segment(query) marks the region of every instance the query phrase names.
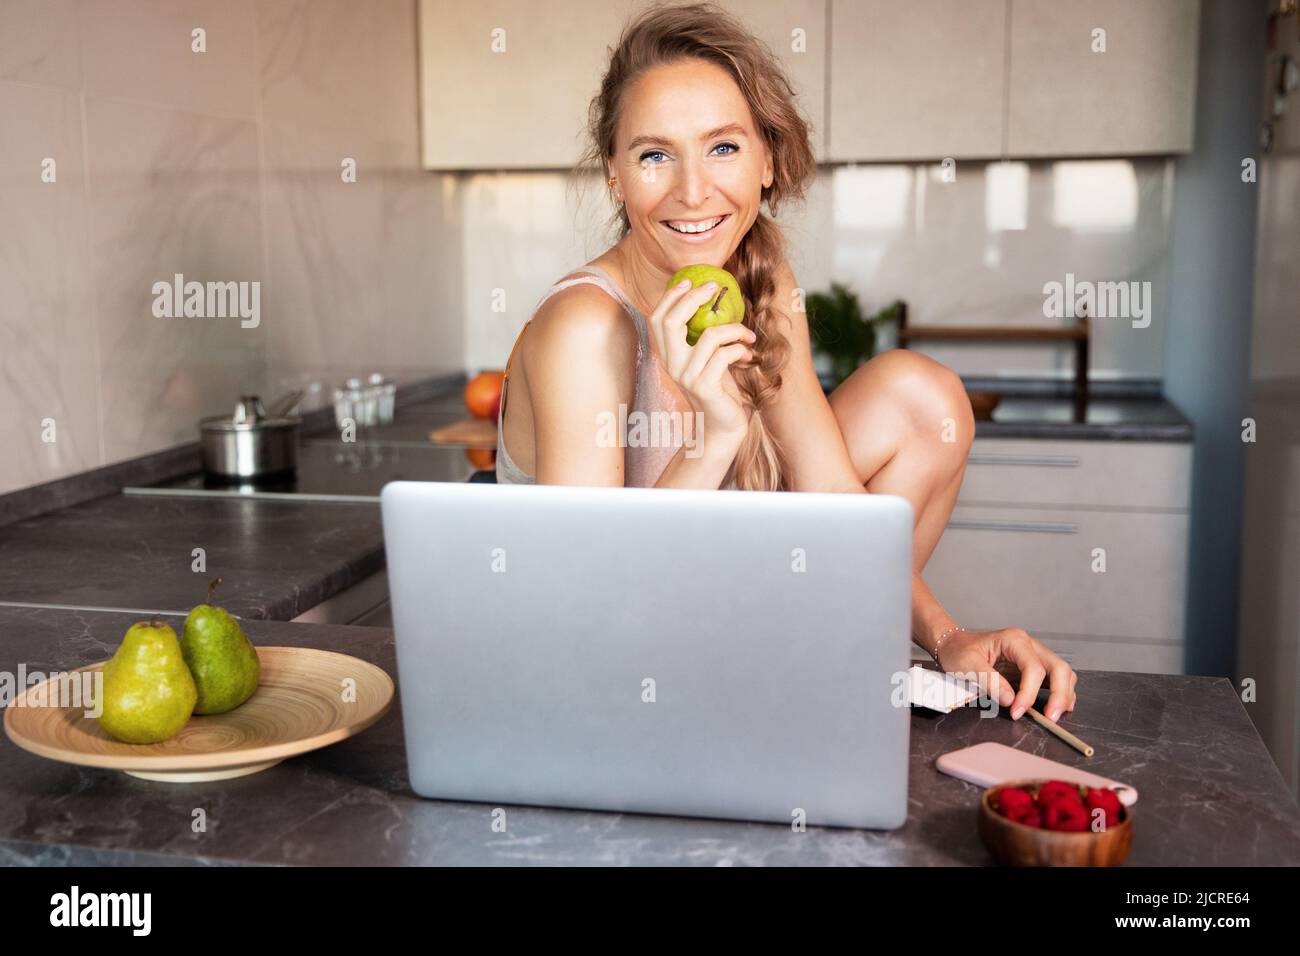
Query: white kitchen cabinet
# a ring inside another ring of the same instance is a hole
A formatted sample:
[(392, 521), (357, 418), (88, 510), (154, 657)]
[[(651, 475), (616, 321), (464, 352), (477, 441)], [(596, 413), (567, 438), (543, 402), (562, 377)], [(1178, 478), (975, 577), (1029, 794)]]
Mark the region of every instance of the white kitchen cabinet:
[[(589, 103), (598, 90), (608, 55), (628, 18), (655, 0), (573, 0), (540, 4), (530, 0), (483, 0), (469, 5), (458, 0), (420, 0), (420, 67), (423, 165), (429, 169), (570, 169), (583, 150)], [(735, 12), (782, 60), (801, 99), (801, 107), (812, 122), (820, 160), (824, 109), (826, 0), (723, 0), (721, 5)]]
[(606, 53), (605, 45), (618, 35), (625, 10), (622, 4), (599, 0), (566, 0), (562, 3), (540, 4), (526, 0), (481, 0), (472, 4), (456, 0), (420, 0), (420, 58), (422, 162), (426, 169), (491, 169), (570, 167), (579, 156), (588, 103), (597, 90)]
[(1035, 635), (1075, 669), (1165, 674), (1181, 674), (1185, 671), (1183, 643), (1175, 642), (1141, 642), (1123, 641), (1101, 636), (1077, 637), (1073, 635), (1060, 635), (1040, 630)]
[[(828, 102), (828, 155), (831, 161), (894, 161), (1008, 157), (1019, 158), (1182, 153), (1192, 149), (1199, 0), (936, 0), (925, 4), (893, 0), (831, 0)], [(1104, 30), (1105, 52), (1094, 52), (1094, 33)]]
[(803, 116), (813, 125), (812, 141), (817, 162), (826, 162), (825, 125), (826, 93), (826, 68), (828, 52), (827, 19), (828, 0), (717, 0), (721, 6), (735, 14), (780, 60), (795, 90)]
[(943, 604), (962, 626), (984, 630), (1015, 624), (1035, 633), (1039, 631), (1170, 641), (1181, 636), (1187, 545), (1188, 515), (1180, 514), (1082, 510), (968, 507), (958, 504), (927, 570), (944, 582)]
[[(1031, 633), (1077, 670), (1092, 670), (1163, 674), (1184, 674), (1184, 652), (1182, 643), (1125, 641), (1101, 636), (1062, 635), (1054, 632), (1039, 630)], [(914, 644), (911, 660), (918, 662), (932, 662), (931, 656)]]
[(831, 49), (829, 90), (828, 153), (831, 161), (997, 158), (1003, 150), (1007, 0), (942, 0), (921, 4), (882, 0), (831, 0)]
[(1186, 512), (1190, 505), (1191, 444), (1181, 442), (1077, 441), (980, 438), (972, 446), (959, 500), (964, 504), (1116, 508)]
[(1167, 673), (1182, 673), (1192, 446), (1182, 443), (976, 439), (951, 521), (923, 572), (928, 584), (953, 618), (967, 628), (984, 630), (1018, 625), (1061, 653), (1076, 667)]
[[(889, 161), (1187, 153), (1192, 145), (1199, 0), (936, 0), (923, 4), (883, 0), (720, 0), (781, 58), (813, 127), (813, 142), (818, 161)], [(587, 113), (612, 46), (631, 15), (662, 0), (571, 0), (543, 5), (527, 0), (420, 0), (422, 155), (426, 169), (570, 169), (583, 148)], [(1105, 30), (1105, 52), (1093, 52), (1095, 30)]]
[[(1012, 157), (1160, 154), (1189, 152), (1192, 148), (1199, 14), (1198, 0), (1014, 0), (1010, 18), (1008, 152)], [(1094, 31), (1104, 31), (1105, 52), (1094, 52)]]

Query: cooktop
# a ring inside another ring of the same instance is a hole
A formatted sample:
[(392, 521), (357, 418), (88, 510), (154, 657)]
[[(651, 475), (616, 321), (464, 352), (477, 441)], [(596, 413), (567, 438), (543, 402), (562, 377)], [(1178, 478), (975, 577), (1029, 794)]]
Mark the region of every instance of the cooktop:
[(467, 449), (459, 447), (443, 447), (406, 442), (381, 442), (347, 443), (331, 439), (305, 439), (299, 444), (296, 474), (289, 477), (234, 483), (212, 479), (199, 471), (150, 486), (124, 488), (125, 494), (188, 495), (214, 497), (286, 498), (325, 500), (369, 500), (377, 502), (383, 485), (396, 480), (443, 481), (463, 482), (480, 467), (471, 461)]

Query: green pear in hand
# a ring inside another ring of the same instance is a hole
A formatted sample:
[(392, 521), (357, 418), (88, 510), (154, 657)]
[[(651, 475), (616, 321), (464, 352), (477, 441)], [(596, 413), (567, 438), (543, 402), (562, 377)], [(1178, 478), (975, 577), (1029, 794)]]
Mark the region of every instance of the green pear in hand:
[(207, 603), (194, 607), (186, 618), (181, 643), (182, 652), (197, 685), (198, 695), (195, 713), (205, 715), (225, 713), (244, 703), (257, 689), (260, 676), (260, 662), (255, 649), (234, 618), (225, 610), (211, 603), (213, 591), (222, 579), (218, 577), (209, 584)]
[(134, 744), (158, 743), (176, 734), (189, 720), (199, 695), (174, 630), (160, 621), (135, 623), (127, 632), (119, 648), (103, 669), (102, 711), (99, 721), (103, 730), (119, 741)]
[(737, 279), (729, 271), (706, 264), (695, 264), (684, 267), (676, 272), (669, 281), (667, 289), (688, 278), (694, 288), (713, 280), (718, 284), (719, 290), (716, 296), (698, 308), (687, 324), (687, 344), (694, 346), (705, 329), (712, 326), (743, 322), (745, 305)]

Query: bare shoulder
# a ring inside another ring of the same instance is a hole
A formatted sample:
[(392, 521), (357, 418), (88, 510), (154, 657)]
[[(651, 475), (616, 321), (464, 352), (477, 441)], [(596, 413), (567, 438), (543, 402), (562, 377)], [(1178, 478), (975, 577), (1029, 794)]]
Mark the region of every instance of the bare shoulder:
[(594, 376), (605, 370), (620, 381), (626, 376), (631, 381), (630, 372), (634, 369), (638, 338), (632, 319), (620, 303), (594, 284), (582, 283), (559, 291), (546, 300), (533, 317), (529, 334), (525, 339), (523, 358), (528, 376), (537, 381), (556, 374), (562, 375), (577, 367)]

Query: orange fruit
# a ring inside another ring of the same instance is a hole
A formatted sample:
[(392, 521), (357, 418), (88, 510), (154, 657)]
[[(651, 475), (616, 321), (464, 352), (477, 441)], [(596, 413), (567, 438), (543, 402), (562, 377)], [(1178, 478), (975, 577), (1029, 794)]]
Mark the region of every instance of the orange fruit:
[(485, 371), (477, 375), (467, 383), (464, 393), (464, 401), (467, 409), (474, 417), (492, 419), (496, 416), (502, 391), (504, 371)]
[(465, 449), (466, 455), (470, 463), (479, 469), (493, 469), (495, 465), (496, 450), (493, 448), (486, 448), (470, 447)]

